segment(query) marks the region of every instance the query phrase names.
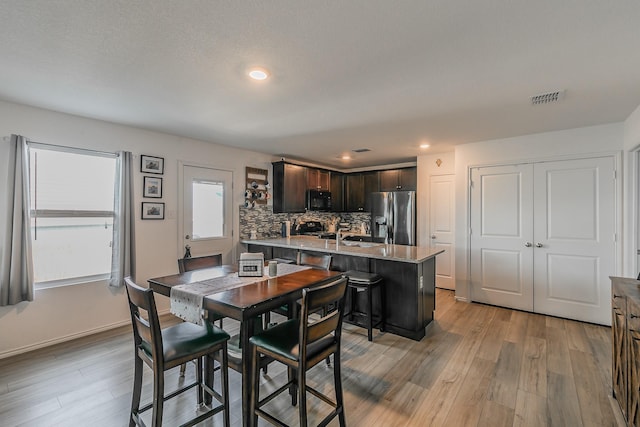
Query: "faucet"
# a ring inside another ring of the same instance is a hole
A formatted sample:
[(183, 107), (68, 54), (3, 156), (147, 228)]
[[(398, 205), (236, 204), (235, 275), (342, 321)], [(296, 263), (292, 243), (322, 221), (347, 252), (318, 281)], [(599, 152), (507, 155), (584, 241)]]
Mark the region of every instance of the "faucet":
[(343, 238), (342, 236), (343, 232), (347, 231), (350, 229), (348, 228), (344, 228), (340, 226), (338, 226), (336, 232), (336, 243), (339, 243)]

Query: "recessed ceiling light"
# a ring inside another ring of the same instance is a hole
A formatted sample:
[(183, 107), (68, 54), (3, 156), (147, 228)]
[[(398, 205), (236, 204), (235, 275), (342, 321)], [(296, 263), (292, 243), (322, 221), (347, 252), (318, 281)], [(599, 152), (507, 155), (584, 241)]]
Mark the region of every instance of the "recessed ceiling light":
[(420, 145), (420, 148), (424, 149), (429, 148), (429, 144), (424, 143)]
[(250, 70), (248, 74), (252, 79), (257, 80), (264, 80), (268, 78), (269, 77), (269, 73), (266, 69), (262, 68), (254, 68)]
[(347, 154), (343, 155), (341, 157), (342, 160), (350, 160), (351, 158), (351, 156)]

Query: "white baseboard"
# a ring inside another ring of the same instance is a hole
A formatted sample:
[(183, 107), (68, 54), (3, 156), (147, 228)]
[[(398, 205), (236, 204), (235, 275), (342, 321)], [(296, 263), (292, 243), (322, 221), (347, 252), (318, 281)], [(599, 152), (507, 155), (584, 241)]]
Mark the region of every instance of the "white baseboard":
[(2, 352), (0, 352), (0, 359), (3, 359), (54, 345), (91, 335), (106, 331), (130, 324), (130, 319), (118, 322), (92, 329), (60, 337), (55, 338), (26, 346)]

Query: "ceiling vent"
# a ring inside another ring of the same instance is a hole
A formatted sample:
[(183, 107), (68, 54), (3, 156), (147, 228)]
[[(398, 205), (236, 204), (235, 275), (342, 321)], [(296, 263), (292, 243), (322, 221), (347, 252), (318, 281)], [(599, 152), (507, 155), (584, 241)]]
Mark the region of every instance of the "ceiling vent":
[(546, 104), (560, 101), (564, 96), (565, 92), (563, 89), (562, 91), (558, 91), (541, 94), (536, 95), (531, 97), (531, 104), (534, 105)]
[(370, 149), (366, 148), (360, 148), (358, 149), (353, 149), (352, 151), (356, 153), (360, 153), (372, 151)]

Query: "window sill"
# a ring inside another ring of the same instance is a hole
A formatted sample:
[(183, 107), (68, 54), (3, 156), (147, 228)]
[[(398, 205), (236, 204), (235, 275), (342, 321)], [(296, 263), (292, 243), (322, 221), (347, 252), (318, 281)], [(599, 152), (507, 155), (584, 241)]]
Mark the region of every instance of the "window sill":
[(71, 278), (54, 281), (35, 283), (34, 286), (35, 291), (76, 285), (93, 284), (107, 284), (109, 279), (109, 275), (97, 275), (95, 276), (91, 276), (75, 278)]

